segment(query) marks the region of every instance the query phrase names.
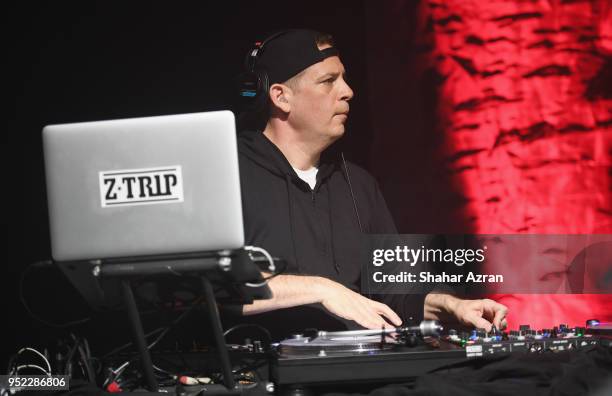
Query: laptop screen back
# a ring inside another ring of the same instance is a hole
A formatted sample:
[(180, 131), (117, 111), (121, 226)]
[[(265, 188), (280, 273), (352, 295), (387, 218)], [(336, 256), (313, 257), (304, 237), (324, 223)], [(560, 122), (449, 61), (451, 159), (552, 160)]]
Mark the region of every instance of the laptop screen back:
[(85, 260), (199, 252), (241, 248), (244, 243), (237, 149), (234, 116), (230, 111), (211, 112), (46, 126), (43, 130), (43, 138), (51, 237), (52, 256), (57, 261)]

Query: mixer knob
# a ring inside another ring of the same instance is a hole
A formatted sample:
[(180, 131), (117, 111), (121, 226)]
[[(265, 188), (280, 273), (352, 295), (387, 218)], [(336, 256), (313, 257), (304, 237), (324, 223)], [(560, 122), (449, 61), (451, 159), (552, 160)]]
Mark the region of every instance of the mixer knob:
[(534, 343), (530, 345), (529, 351), (532, 353), (538, 353), (542, 351), (543, 349), (543, 348), (542, 344), (538, 343)]

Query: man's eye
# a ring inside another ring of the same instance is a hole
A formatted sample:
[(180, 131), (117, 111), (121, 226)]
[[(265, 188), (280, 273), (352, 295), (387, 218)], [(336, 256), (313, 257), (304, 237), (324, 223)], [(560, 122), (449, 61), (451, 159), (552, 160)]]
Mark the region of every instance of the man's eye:
[(334, 81), (334, 79), (332, 78), (325, 80), (322, 82), (327, 83), (333, 83)]

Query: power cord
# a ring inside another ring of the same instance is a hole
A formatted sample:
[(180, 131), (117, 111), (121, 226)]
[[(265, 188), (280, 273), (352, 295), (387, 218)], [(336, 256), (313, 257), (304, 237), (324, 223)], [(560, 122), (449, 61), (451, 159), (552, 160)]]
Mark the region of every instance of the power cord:
[[(19, 373), (19, 369), (30, 368), (34, 368), (39, 370), (43, 372), (47, 375), (52, 375), (52, 369), (49, 361), (47, 357), (37, 350), (33, 348), (29, 347), (25, 347), (20, 349), (17, 353), (10, 358), (7, 369), (7, 373), (10, 375)], [(14, 363), (17, 358), (24, 352), (31, 352), (37, 355), (44, 360), (47, 370), (38, 365), (32, 364), (21, 365), (15, 366)]]
[(288, 265), (284, 261), (285, 265), (278, 271), (277, 270), (274, 258), (264, 249), (259, 247), (253, 246), (245, 246), (245, 250), (249, 252), (249, 257), (254, 261), (258, 260), (253, 256), (252, 252), (259, 253), (264, 256), (268, 263), (268, 271), (272, 272), (272, 275), (264, 278), (262, 282), (256, 283), (246, 282), (245, 285), (249, 287), (258, 288), (267, 285), (270, 280), (275, 277), (283, 273)]
[(244, 248), (248, 253), (249, 251), (249, 256), (253, 259), (251, 252), (255, 252), (260, 253), (267, 259), (269, 264), (268, 269), (270, 272), (274, 273), (276, 270), (275, 264), (273, 259), (271, 255), (264, 249), (259, 247), (253, 246), (245, 246)]
[(77, 362), (81, 369), (84, 377), (89, 383), (96, 384), (96, 370), (94, 369), (92, 361), (94, 360), (91, 355), (89, 345), (86, 339), (82, 337), (78, 337), (71, 333), (70, 340), (74, 343), (69, 349), (66, 355), (63, 373), (65, 375), (69, 375), (72, 379), (73, 375), (73, 361), (76, 355), (78, 360)]
[[(163, 328), (156, 329), (146, 334), (145, 337), (151, 336), (155, 334), (160, 333), (155, 340), (150, 343), (146, 348), (150, 350), (161, 341), (164, 336), (199, 305), (204, 299), (203, 295), (193, 302), (192, 306), (180, 315), (169, 325)], [(105, 386), (110, 382), (117, 379), (123, 371), (131, 362), (136, 360), (138, 358), (133, 358), (123, 363), (119, 368), (113, 370), (111, 367), (111, 373), (105, 382)], [(119, 347), (104, 355), (100, 360), (103, 360), (131, 346), (134, 343), (130, 342)]]

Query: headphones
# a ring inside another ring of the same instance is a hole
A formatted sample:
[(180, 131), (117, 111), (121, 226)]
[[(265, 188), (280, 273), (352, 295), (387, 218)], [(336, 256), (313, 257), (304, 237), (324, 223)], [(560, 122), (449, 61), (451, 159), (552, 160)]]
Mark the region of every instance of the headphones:
[(265, 49), (266, 45), (271, 41), (288, 32), (288, 30), (282, 30), (268, 37), (262, 42), (256, 42), (246, 55), (244, 65), (244, 72), (237, 77), (238, 100), (240, 109), (247, 112), (260, 112), (267, 108), (270, 84), (268, 75), (265, 69), (257, 65), (259, 58)]

